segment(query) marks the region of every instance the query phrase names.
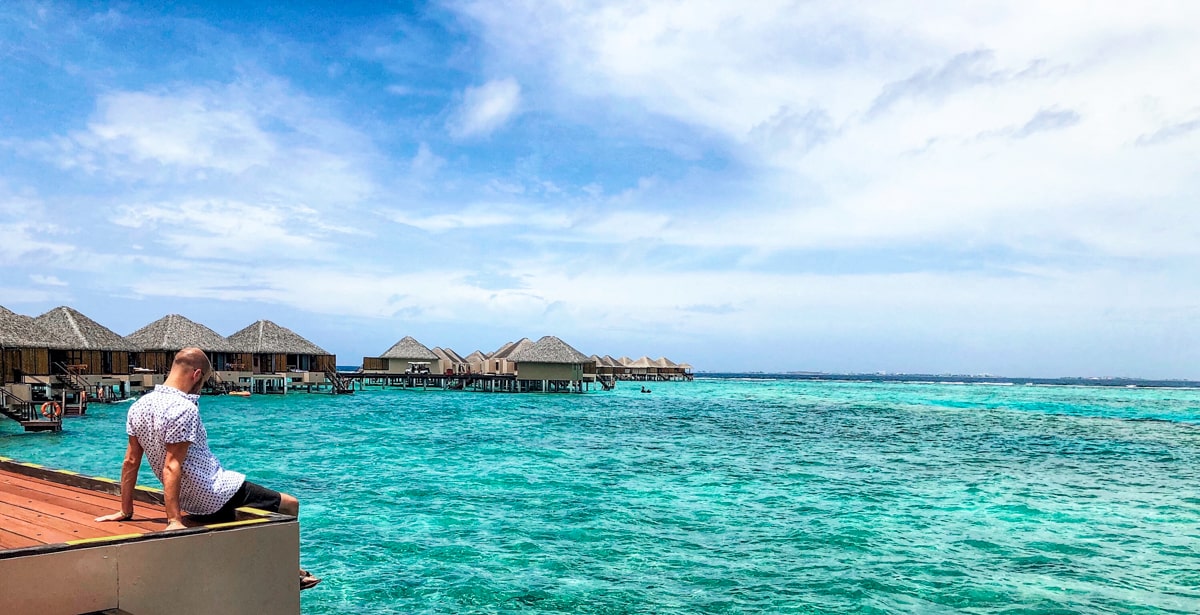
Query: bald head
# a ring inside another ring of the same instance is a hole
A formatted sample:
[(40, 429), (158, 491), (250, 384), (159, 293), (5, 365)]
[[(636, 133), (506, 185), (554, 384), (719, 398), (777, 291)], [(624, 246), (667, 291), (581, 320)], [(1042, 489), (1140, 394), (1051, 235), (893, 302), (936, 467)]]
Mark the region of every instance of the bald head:
[(188, 369), (201, 369), (206, 375), (211, 369), (211, 364), (206, 354), (199, 348), (192, 347), (180, 350), (175, 356), (173, 362), (172, 369), (181, 365)]
[(175, 355), (172, 365), (171, 371), (167, 378), (166, 384), (183, 391), (191, 393), (198, 393), (211, 373), (212, 369), (211, 364), (207, 356), (201, 349), (192, 347), (181, 350)]

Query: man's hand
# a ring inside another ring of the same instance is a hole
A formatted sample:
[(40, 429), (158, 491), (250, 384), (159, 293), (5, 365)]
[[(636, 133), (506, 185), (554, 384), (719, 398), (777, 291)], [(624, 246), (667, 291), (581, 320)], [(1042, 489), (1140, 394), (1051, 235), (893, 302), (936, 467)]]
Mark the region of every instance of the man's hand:
[(187, 527), (179, 520), (175, 520), (173, 521), (169, 521), (167, 526), (164, 531), (169, 531), (181, 529), (185, 529)]
[(126, 513), (122, 511), (95, 518), (95, 522), (124, 521), (131, 519), (133, 515), (132, 513)]

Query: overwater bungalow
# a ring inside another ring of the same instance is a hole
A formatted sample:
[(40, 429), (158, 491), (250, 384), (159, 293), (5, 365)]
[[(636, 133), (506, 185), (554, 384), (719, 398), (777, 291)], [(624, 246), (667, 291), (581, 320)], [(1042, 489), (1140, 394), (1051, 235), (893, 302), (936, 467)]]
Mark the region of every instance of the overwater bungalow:
[(51, 372), (50, 354), (52, 350), (65, 350), (69, 344), (27, 316), (11, 312), (0, 305), (0, 413), (21, 423), (27, 431), (57, 431), (61, 429), (61, 416), (63, 408), (59, 406), (58, 416), (45, 416), (38, 411), (39, 405), (34, 402), (50, 401), (54, 387)]
[(630, 369), (630, 378), (636, 381), (644, 381), (653, 380), (657, 374), (657, 368), (648, 357), (644, 356), (627, 364)]
[(289, 372), (314, 372), (322, 374), (336, 370), (336, 356), (330, 353), (291, 330), (268, 320), (259, 320), (229, 336), (226, 340), (230, 348), (227, 363), (221, 367), (250, 371), (256, 374), (273, 374)]
[(531, 347), (534, 343), (527, 338), (522, 338), (521, 340), (505, 344), (488, 356), (487, 367), (487, 373), (512, 375), (517, 373), (517, 368), (515, 362), (510, 359), (512, 355), (523, 351)]
[(620, 360), (612, 358), (611, 355), (606, 355), (602, 358), (610, 370), (609, 372), (614, 378), (619, 380), (624, 379), (628, 376), (629, 370)]
[(416, 373), (438, 373), (440, 358), (427, 347), (411, 336), (405, 336), (379, 357), (363, 357), (363, 371), (369, 373), (393, 374)]
[(27, 377), (49, 377), (51, 373), (51, 351), (63, 351), (69, 349), (71, 344), (38, 323), (33, 318), (13, 312), (0, 305), (0, 384), (17, 383), (25, 383)]
[(131, 369), (131, 389), (146, 388), (162, 383), (171, 366), (175, 354), (183, 348), (198, 347), (207, 354), (215, 369), (222, 371), (227, 370), (232, 349), (225, 338), (211, 329), (177, 314), (171, 314), (159, 319), (126, 336), (126, 340), (141, 348), (136, 354)]
[(469, 365), (464, 359), (451, 349), (436, 347), (431, 350), (439, 359), (440, 365), (437, 371), (446, 375), (470, 374)]
[(584, 392), (585, 365), (591, 363), (591, 359), (562, 340), (554, 336), (545, 336), (529, 346), (509, 355), (506, 359), (516, 365), (517, 386), (519, 391), (566, 392)]
[(468, 366), (469, 373), (474, 373), (479, 374), (486, 373), (488, 358), (481, 351), (476, 350), (464, 358), (464, 359)]
[(71, 307), (59, 306), (35, 318), (36, 322), (66, 342), (69, 348), (50, 351), (51, 363), (65, 366), (80, 376), (126, 375), (130, 373), (131, 358), (140, 350), (138, 346)]

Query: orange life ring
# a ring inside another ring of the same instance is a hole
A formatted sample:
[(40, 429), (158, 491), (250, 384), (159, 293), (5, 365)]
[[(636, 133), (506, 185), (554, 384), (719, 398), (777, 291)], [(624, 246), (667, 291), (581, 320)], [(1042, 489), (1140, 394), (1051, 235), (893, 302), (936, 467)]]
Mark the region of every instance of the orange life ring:
[(56, 402), (46, 402), (41, 405), (41, 411), (42, 415), (48, 418), (60, 418), (62, 414), (62, 407)]

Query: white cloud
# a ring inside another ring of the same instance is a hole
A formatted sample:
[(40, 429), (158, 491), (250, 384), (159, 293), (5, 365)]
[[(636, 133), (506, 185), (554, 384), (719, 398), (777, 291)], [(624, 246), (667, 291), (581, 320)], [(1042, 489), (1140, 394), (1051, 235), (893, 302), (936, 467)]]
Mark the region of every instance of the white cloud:
[[(1002, 2), (922, 5), (762, 2), (742, 6), (718, 1), (628, 1), (602, 4), (465, 2), (455, 5), (478, 23), (490, 50), (491, 69), (554, 82), (561, 107), (631, 101), (647, 113), (723, 136), (753, 174), (734, 208), (726, 195), (713, 197), (703, 189), (692, 194), (692, 207), (664, 228), (663, 240), (681, 245), (772, 250), (907, 246), (995, 245), (1019, 252), (1073, 243), (1104, 257), (1196, 255), (1195, 240), (1156, 221), (1177, 219), (1176, 228), (1196, 228), (1200, 215), (1185, 204), (1200, 194), (1200, 180), (1186, 162), (1200, 153), (1200, 130), (1194, 129), (1200, 81), (1177, 78), (1192, 71), (1187, 59), (1200, 55), (1200, 39), (1192, 35), (1200, 19), (1200, 6), (1156, 2), (1153, 7), (1098, 7), (1067, 2), (1030, 9)], [(668, 209), (644, 200), (648, 209)]]
[(514, 78), (489, 81), (481, 86), (467, 88), (463, 94), (462, 104), (448, 123), (448, 127), (453, 137), (462, 139), (489, 135), (509, 121), (518, 111), (521, 98), (521, 87)]
[(423, 142), (418, 146), (418, 151), (411, 161), (411, 168), (414, 176), (421, 178), (428, 178), (433, 176), (445, 165), (446, 160), (436, 155), (431, 149), (427, 143)]
[(319, 203), (356, 201), (371, 195), (377, 189), (369, 173), (375, 151), (370, 139), (331, 116), (318, 101), (299, 95), (277, 79), (245, 79), (234, 83), (134, 91), (116, 91), (101, 95), (85, 130), (27, 145), (66, 169), (76, 169), (133, 185), (166, 188), (172, 193), (222, 190), (229, 196), (244, 197), (247, 192)]
[(35, 284), (47, 286), (67, 286), (67, 283), (55, 276), (51, 275), (31, 274), (28, 278)]

